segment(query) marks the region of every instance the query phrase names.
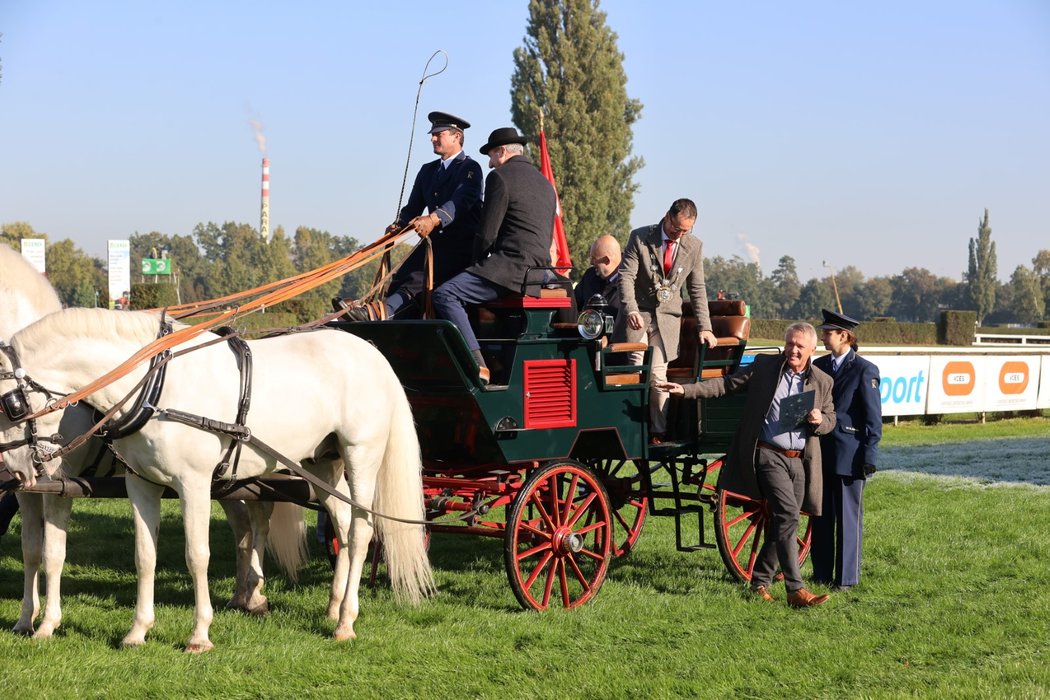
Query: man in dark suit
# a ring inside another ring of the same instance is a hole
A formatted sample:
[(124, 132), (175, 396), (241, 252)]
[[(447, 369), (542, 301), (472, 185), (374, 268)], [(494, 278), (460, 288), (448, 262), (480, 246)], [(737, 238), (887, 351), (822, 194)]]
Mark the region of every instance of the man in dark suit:
[[(433, 249), (435, 288), (463, 270), (471, 263), (475, 238), (480, 222), (482, 202), (482, 166), (463, 152), (464, 132), (471, 125), (467, 121), (450, 114), (435, 111), (427, 115), (431, 123), (430, 136), (434, 152), (439, 158), (423, 165), (418, 172), (407, 202), (396, 220), (387, 229), (388, 233), (410, 227), (422, 238), (430, 237)], [(352, 320), (374, 320), (401, 315), (418, 315), (421, 311), (416, 300), (426, 286), (426, 251), (424, 246), (418, 246), (393, 275), (382, 309), (374, 305), (355, 307), (347, 315)], [(334, 299), (335, 310), (349, 307), (349, 301)]]
[[(453, 322), (462, 334), (479, 367), (479, 378), (487, 384), (489, 373), (464, 305), (492, 301), (508, 294), (525, 292), (527, 270), (549, 267), (551, 242), (557, 205), (554, 189), (542, 174), (523, 154), (524, 138), (512, 126), (493, 130), (481, 153), (489, 156), (490, 172), (485, 183), (486, 196), (483, 209), (480, 232), (475, 241), (475, 264), (451, 279), (434, 292), (433, 301), (437, 315)], [(541, 270), (530, 282), (542, 283), (543, 275)]]
[[(751, 590), (767, 602), (775, 600), (769, 590), (779, 565), (783, 573), (791, 607), (810, 607), (826, 602), (828, 595), (814, 595), (803, 587), (798, 557), (797, 533), (801, 510), (819, 515), (822, 501), (821, 436), (828, 434), (836, 425), (836, 411), (831, 399), (832, 379), (810, 362), (817, 340), (815, 328), (807, 323), (796, 323), (786, 328), (784, 351), (778, 355), (756, 355), (754, 361), (730, 375), (684, 386), (666, 381), (657, 387), (671, 394), (692, 398), (715, 398), (746, 389), (747, 393), (745, 408), (718, 479), (717, 487), (755, 499), (765, 498), (771, 512), (762, 546), (752, 572)], [(781, 415), (781, 407), (788, 398), (811, 391), (813, 395), (812, 406), (800, 422), (796, 416)]]
[(590, 249), (590, 265), (573, 291), (577, 308), (583, 309), (595, 295), (601, 295), (607, 306), (607, 312), (621, 325), (623, 321), (620, 317), (621, 301), (619, 287), (620, 267), (622, 256), (620, 244), (614, 236), (606, 234), (596, 238)]
[[(690, 199), (679, 199), (672, 204), (660, 223), (634, 230), (626, 247), (620, 272), (621, 303), (626, 315), (626, 340), (630, 342), (647, 342), (653, 349), (651, 375), (653, 384), (666, 381), (668, 363), (678, 357), (683, 300), (682, 289), (686, 290), (697, 317), (700, 341), (711, 347), (717, 345), (709, 315), (702, 257), (702, 242), (689, 234), (697, 218), (697, 208)], [(663, 442), (667, 426), (667, 394), (653, 389), (650, 395), (651, 443)], [(644, 353), (633, 353), (629, 359), (632, 364), (641, 364)]]
[(875, 473), (882, 430), (880, 375), (877, 366), (857, 354), (856, 319), (824, 309), (824, 323), (820, 327), (825, 348), (831, 352), (813, 361), (815, 365), (834, 378), (832, 396), (838, 419), (836, 429), (821, 437), (824, 471), (823, 513), (813, 521), (812, 556), (814, 579), (845, 590), (859, 583), (862, 542), (863, 494), (866, 478)]

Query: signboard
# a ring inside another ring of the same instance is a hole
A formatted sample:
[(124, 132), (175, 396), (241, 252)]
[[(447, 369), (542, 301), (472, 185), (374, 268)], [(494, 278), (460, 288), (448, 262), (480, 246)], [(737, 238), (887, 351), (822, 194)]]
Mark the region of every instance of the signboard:
[(110, 308), (113, 308), (118, 299), (127, 299), (131, 285), (130, 258), (130, 241), (126, 240), (108, 240), (108, 291), (110, 303)]
[(984, 356), (958, 355), (952, 356), (932, 356), (930, 365), (931, 385), (928, 412), (932, 414), (970, 412), (980, 412), (985, 410), (985, 397), (987, 385), (988, 365), (989, 358)]
[(984, 411), (1010, 411), (1035, 409), (1037, 405), (1038, 388), (1040, 377), (1040, 358), (1036, 356), (1017, 356), (997, 357), (991, 356), (986, 358), (985, 394)]
[(1041, 409), (1046, 408), (1050, 408), (1050, 355), (1043, 355), (1041, 358), (1041, 364), (1038, 396), (1036, 406)]
[(42, 274), (46, 274), (46, 255), (45, 251), (46, 243), (44, 239), (31, 239), (21, 238), (21, 253), (34, 268)]
[(926, 355), (914, 356), (892, 356), (864, 355), (880, 369), (880, 387), (883, 416), (892, 416), (922, 415), (926, 412), (927, 396), (930, 389), (930, 357)]
[(141, 270), (143, 275), (170, 275), (172, 270), (172, 258), (143, 258)]

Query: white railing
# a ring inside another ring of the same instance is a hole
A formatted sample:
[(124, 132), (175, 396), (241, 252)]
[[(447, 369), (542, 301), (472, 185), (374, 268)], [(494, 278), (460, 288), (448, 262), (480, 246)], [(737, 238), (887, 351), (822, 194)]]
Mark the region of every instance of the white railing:
[(978, 346), (999, 346), (1008, 345), (1012, 346), (1025, 345), (1050, 346), (1050, 335), (1025, 335), (1003, 334), (994, 334), (976, 333), (973, 345)]

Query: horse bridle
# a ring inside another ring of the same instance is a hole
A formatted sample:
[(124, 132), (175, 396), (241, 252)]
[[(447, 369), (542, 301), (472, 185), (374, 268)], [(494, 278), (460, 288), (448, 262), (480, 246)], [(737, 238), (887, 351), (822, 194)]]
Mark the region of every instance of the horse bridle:
[(56, 394), (29, 377), (20, 363), (17, 354), (11, 346), (0, 340), (0, 349), (9, 359), (12, 369), (0, 371), (0, 380), (13, 379), (16, 383), (16, 387), (0, 396), (0, 410), (13, 424), (24, 423), (25, 434), (23, 438), (0, 444), (0, 453), (28, 445), (32, 454), (32, 460), (36, 467), (37, 476), (41, 476), (46, 458), (40, 445), (45, 442), (62, 445), (62, 436), (57, 433), (50, 436), (40, 437), (36, 419), (30, 416), (29, 393), (40, 393), (45, 395), (48, 401), (54, 401)]

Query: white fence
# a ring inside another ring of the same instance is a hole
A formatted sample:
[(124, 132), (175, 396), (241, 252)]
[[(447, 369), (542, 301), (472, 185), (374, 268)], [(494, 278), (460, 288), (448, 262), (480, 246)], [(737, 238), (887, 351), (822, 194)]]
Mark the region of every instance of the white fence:
[(1005, 345), (1040, 346), (1050, 347), (1050, 336), (1046, 335), (1023, 335), (1001, 334), (991, 334), (977, 333), (975, 336), (974, 346), (1001, 346)]

